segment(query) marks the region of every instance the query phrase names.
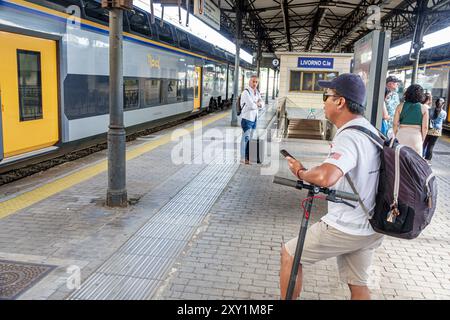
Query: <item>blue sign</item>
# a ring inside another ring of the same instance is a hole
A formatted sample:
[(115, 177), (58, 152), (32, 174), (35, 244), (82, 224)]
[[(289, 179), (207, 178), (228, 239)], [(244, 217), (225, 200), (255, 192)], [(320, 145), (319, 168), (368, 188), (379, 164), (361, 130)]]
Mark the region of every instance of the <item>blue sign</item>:
[(313, 68), (326, 69), (332, 69), (334, 64), (334, 58), (330, 58), (310, 57), (299, 57), (298, 60), (298, 67), (304, 68), (308, 68), (313, 69)]

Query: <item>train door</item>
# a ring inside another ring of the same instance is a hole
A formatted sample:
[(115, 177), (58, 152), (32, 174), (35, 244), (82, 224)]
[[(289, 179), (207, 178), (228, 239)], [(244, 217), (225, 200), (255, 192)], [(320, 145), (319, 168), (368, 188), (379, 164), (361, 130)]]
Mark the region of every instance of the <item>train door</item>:
[(195, 68), (194, 91), (194, 110), (198, 110), (200, 108), (201, 104), (201, 84), (202, 72), (202, 68), (197, 66)]
[(5, 158), (40, 149), (53, 145), (59, 141), (58, 112), (57, 54), (56, 41), (0, 31), (0, 41), (2, 45), (0, 51), (0, 83), (3, 138), (3, 150)]

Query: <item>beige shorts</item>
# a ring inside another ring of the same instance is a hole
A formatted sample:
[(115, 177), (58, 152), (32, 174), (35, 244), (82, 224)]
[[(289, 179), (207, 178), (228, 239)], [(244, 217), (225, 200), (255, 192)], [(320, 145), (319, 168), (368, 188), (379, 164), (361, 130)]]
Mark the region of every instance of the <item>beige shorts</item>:
[[(340, 231), (330, 226), (323, 221), (319, 221), (311, 226), (307, 231), (301, 259), (301, 264), (310, 264), (336, 256), (341, 281), (349, 284), (362, 286), (367, 285), (369, 274), (369, 270), (372, 260), (374, 250), (382, 244), (383, 235), (378, 233), (368, 236), (361, 236), (351, 235)], [(286, 248), (290, 255), (294, 256), (297, 243), (297, 237), (286, 243)]]

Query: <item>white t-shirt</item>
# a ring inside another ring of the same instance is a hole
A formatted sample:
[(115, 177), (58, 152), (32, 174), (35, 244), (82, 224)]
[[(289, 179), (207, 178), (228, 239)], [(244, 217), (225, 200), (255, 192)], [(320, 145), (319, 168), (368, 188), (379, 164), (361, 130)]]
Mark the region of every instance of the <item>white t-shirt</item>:
[[(375, 207), (375, 198), (378, 185), (380, 165), (379, 148), (363, 133), (354, 129), (349, 129), (342, 131), (345, 127), (356, 125), (362, 126), (377, 134), (377, 130), (371, 125), (367, 119), (362, 117), (350, 121), (343, 126), (338, 130), (332, 143), (328, 157), (324, 162), (332, 164), (340, 168), (345, 176), (348, 173), (366, 208), (370, 211)], [(344, 204), (328, 202), (328, 213), (321, 219), (331, 226), (343, 232), (354, 235), (371, 235), (375, 233), (368, 220), (368, 216), (357, 202), (345, 200), (356, 206), (355, 209)], [(352, 193), (352, 189), (344, 175), (335, 184), (329, 188)]]

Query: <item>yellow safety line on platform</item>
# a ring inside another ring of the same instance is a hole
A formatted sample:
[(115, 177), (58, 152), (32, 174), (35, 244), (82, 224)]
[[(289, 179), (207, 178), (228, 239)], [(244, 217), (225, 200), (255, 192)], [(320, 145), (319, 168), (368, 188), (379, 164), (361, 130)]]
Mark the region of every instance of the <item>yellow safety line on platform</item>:
[(445, 135), (444, 133), (441, 138), (443, 140), (448, 143), (450, 143), (450, 137)]
[[(24, 193), (0, 203), (0, 219), (10, 215), (20, 210), (30, 206), (53, 195), (73, 186), (107, 170), (107, 158), (99, 163), (90, 166), (46, 184), (30, 191)], [(160, 146), (171, 142), (172, 133), (168, 133), (157, 139), (143, 144), (127, 152), (126, 157), (127, 161), (135, 158)], [(206, 120), (202, 120), (202, 126), (206, 126), (223, 118), (229, 115), (229, 111), (212, 117)], [(178, 135), (179, 138), (195, 130), (193, 125), (184, 129), (187, 131)]]

